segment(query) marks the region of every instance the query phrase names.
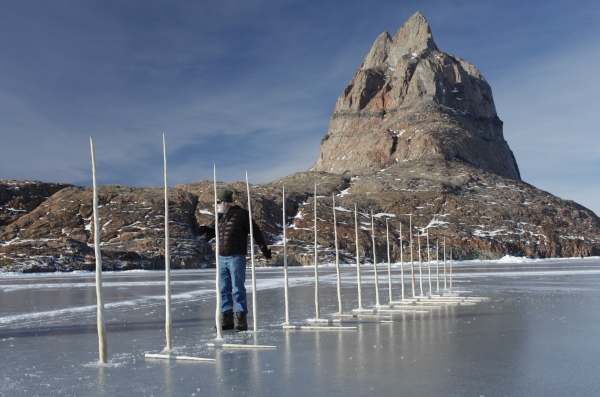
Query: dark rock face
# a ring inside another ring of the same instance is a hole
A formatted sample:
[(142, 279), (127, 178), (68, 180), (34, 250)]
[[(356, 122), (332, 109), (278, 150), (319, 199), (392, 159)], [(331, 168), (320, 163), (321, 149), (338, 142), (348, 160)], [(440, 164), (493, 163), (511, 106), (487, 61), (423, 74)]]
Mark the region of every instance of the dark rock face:
[[(34, 210), (25, 214), (7, 226), (0, 228), (0, 264), (7, 268), (13, 267), (43, 271), (83, 269), (92, 269), (95, 265), (93, 246), (93, 225), (92, 188), (68, 187), (61, 190), (45, 201)], [(99, 209), (103, 262), (107, 269), (164, 268), (164, 191), (159, 188), (141, 188), (108, 185), (99, 188)], [(171, 265), (176, 268), (199, 267), (211, 260), (211, 248), (198, 242), (196, 217), (197, 197), (178, 189), (172, 189), (169, 196), (170, 214), (170, 236), (173, 242), (170, 247), (172, 255)]]
[(397, 162), (417, 160), (444, 160), (460, 159), (492, 173), (519, 180), (520, 176), (515, 158), (503, 136), (502, 122), (497, 116), (490, 86), (475, 67), (462, 59), (439, 51), (434, 42), (429, 25), (421, 13), (416, 13), (402, 26), (393, 38), (386, 32), (379, 36), (351, 82), (338, 99), (330, 124), (328, 133), (322, 141), (320, 155), (311, 170), (338, 173), (362, 173), (374, 171)]
[(45, 183), (37, 181), (18, 181), (0, 180), (0, 227), (11, 223), (23, 215), (32, 211), (36, 208), (44, 201), (58, 191), (72, 185), (55, 183)]

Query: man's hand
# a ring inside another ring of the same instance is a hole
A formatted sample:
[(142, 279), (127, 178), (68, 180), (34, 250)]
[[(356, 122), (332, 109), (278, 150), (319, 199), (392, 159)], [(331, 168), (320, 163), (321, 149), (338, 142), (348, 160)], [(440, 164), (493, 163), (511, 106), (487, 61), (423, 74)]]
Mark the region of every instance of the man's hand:
[(262, 250), (263, 254), (268, 261), (271, 260), (272, 256), (271, 253), (272, 255), (271, 249), (267, 248), (269, 247), (263, 246), (265, 247), (261, 247), (261, 252)]

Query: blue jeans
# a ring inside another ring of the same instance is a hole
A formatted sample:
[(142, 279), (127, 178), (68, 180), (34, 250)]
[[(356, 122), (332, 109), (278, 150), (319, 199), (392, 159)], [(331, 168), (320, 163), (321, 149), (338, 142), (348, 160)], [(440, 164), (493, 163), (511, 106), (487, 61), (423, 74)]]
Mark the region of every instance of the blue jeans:
[(246, 276), (246, 255), (234, 255), (232, 256), (219, 256), (220, 272), (221, 309), (223, 313), (233, 313), (233, 303), (235, 300), (235, 312), (240, 313), (247, 313), (246, 289), (244, 285)]

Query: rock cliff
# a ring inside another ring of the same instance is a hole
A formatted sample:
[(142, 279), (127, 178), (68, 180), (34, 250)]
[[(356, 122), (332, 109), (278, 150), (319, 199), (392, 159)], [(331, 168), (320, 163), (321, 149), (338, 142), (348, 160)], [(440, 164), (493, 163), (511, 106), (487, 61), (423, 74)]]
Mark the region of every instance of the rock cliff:
[(338, 173), (363, 173), (380, 169), (396, 162), (430, 159), (459, 159), (490, 172), (520, 181), (519, 169), (513, 154), (503, 136), (502, 122), (497, 116), (490, 86), (476, 67), (458, 57), (441, 52), (434, 42), (430, 27), (424, 17), (418, 11), (399, 30), (393, 38), (386, 31), (380, 35), (348, 86), (338, 98), (327, 135), (323, 138), (319, 156), (311, 170)]

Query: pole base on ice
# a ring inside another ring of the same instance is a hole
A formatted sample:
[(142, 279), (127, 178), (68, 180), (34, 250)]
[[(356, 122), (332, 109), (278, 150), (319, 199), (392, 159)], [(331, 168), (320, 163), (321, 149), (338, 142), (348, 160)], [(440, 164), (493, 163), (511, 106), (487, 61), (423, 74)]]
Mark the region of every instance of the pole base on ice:
[(425, 299), (419, 301), (415, 301), (411, 303), (400, 303), (392, 302), (391, 305), (395, 308), (417, 307), (428, 308), (435, 308), (451, 306), (471, 306), (476, 304), (476, 302), (465, 301), (451, 300), (433, 300), (429, 301)]
[(348, 313), (335, 313), (331, 317), (338, 318), (343, 322), (349, 319), (366, 320), (391, 320), (391, 315), (375, 314), (370, 314)]
[(355, 314), (375, 314), (375, 310), (373, 309), (355, 308), (357, 309), (352, 309), (352, 313)]
[(429, 311), (430, 307), (420, 307), (418, 308), (400, 308), (380, 309), (376, 309), (376, 313), (379, 314), (385, 314), (389, 315), (400, 314), (423, 314), (431, 312)]
[(445, 301), (469, 302), (476, 302), (489, 301), (488, 297), (464, 296), (449, 296), (431, 295), (423, 298), (418, 298), (418, 300), (423, 301), (434, 301), (432, 302), (440, 301), (444, 302)]
[(277, 346), (265, 345), (240, 344), (236, 344), (226, 343), (214, 342), (216, 343), (208, 343), (207, 346), (216, 348), (231, 349), (272, 349), (277, 348)]
[(412, 312), (420, 310), (424, 310), (432, 308), (436, 308), (439, 306), (428, 305), (430, 306), (420, 306), (411, 304), (401, 305), (396, 305), (396, 308), (391, 301), (390, 304), (377, 306), (373, 309), (375, 313), (386, 314), (397, 312)]
[(389, 315), (382, 315), (374, 314), (376, 315), (364, 314), (355, 314), (345, 313), (341, 314), (337, 313), (332, 315), (332, 316), (340, 319), (341, 323), (393, 323), (392, 317)]
[(446, 306), (450, 306), (454, 304), (454, 302), (436, 301), (426, 301), (415, 299), (411, 300), (395, 301), (390, 302), (390, 307), (394, 309), (412, 310), (417, 309), (433, 309)]
[(216, 359), (205, 358), (189, 356), (175, 356), (163, 354), (153, 354), (147, 353), (146, 355), (145, 353), (145, 358), (162, 359), (168, 359), (168, 360), (172, 359), (176, 360), (193, 361), (212, 362), (216, 362)]
[(312, 319), (307, 319), (306, 321), (310, 324), (321, 324), (332, 325), (335, 323), (340, 323), (340, 320), (338, 319), (329, 319), (317, 318), (319, 319), (314, 318)]
[(321, 331), (334, 331), (353, 330), (357, 330), (357, 327), (339, 326), (332, 326), (302, 325), (283, 325), (283, 329), (288, 330), (298, 330)]
[(373, 309), (362, 309), (356, 314), (386, 315), (400, 314), (407, 313), (429, 313), (429, 309), (433, 307), (425, 307), (409, 306), (399, 308), (391, 308), (383, 309), (385, 308)]
[(462, 298), (458, 297), (452, 298), (434, 297), (429, 298), (421, 299), (421, 302), (425, 302), (438, 303), (442, 304), (445, 303), (474, 303), (472, 304), (478, 303), (484, 301), (486, 301), (486, 299), (471, 298)]

